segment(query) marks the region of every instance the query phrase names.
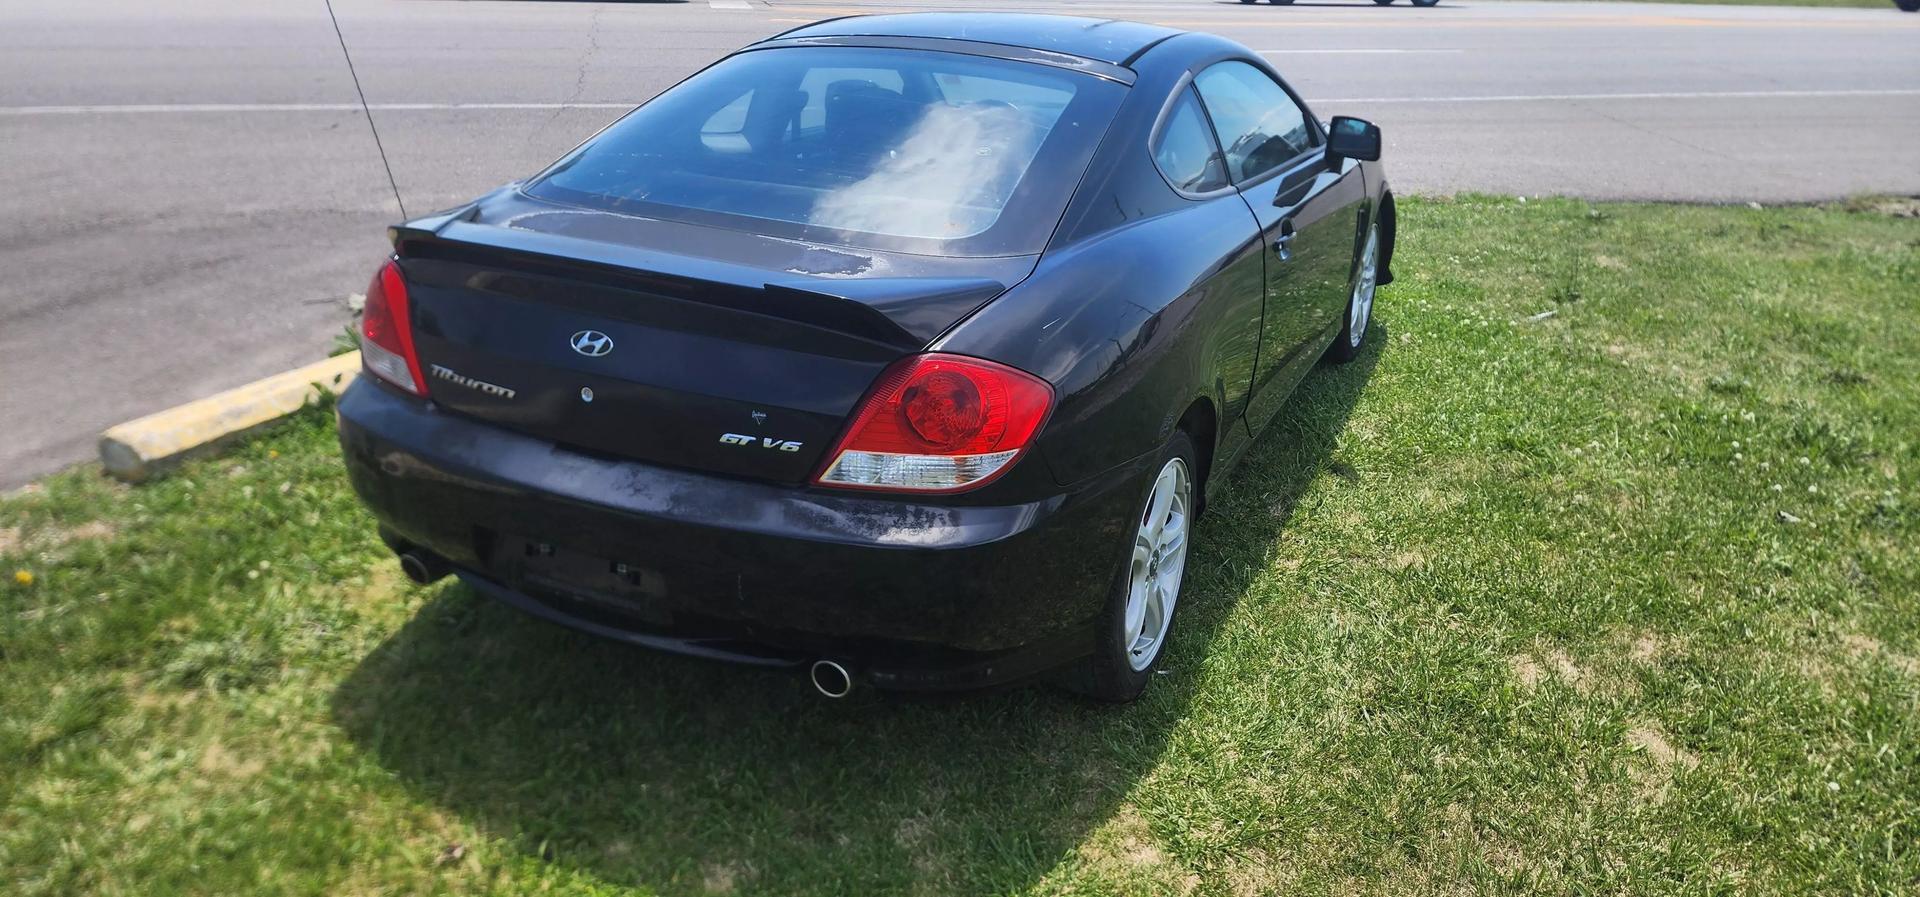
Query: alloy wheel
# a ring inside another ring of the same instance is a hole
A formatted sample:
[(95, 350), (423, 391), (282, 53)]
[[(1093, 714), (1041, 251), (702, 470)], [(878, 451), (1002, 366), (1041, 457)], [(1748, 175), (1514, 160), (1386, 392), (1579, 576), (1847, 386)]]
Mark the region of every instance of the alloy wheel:
[(1376, 287), (1378, 228), (1374, 227), (1369, 230), (1349, 307), (1348, 333), (1351, 346), (1357, 348), (1363, 341), (1370, 318), (1370, 313)]
[(1168, 632), (1184, 574), (1190, 517), (1192, 481), (1186, 461), (1177, 457), (1168, 461), (1158, 474), (1137, 530), (1130, 569), (1125, 621), (1125, 634), (1128, 662), (1135, 671), (1146, 670), (1158, 656)]

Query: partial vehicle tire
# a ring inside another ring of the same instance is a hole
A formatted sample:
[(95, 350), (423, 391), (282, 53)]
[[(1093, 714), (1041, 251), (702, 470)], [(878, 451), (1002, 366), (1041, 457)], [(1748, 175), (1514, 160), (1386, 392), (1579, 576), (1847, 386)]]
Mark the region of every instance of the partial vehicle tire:
[(1356, 271), (1341, 332), (1327, 351), (1326, 358), (1336, 363), (1345, 363), (1358, 356), (1364, 344), (1371, 320), (1371, 310), (1377, 286), (1379, 251), (1379, 222), (1376, 216), (1369, 224)]
[(1895, 4), (1901, 11), (1912, 12), (1920, 11), (1920, 0), (1895, 0)]
[(1378, 5), (1390, 5), (1394, 0), (1373, 0)]
[(1121, 567), (1100, 628), (1098, 649), (1066, 683), (1074, 690), (1097, 700), (1119, 703), (1137, 699), (1152, 678), (1171, 629), (1182, 587), (1198, 487), (1195, 445), (1185, 432), (1178, 430), (1168, 444), (1135, 526), (1127, 535), (1132, 544)]
[(1437, 5), (1440, 0), (1412, 0), (1413, 5), (1417, 7), (1432, 7)]
[(1268, 0), (1269, 3), (1276, 5), (1291, 5), (1295, 0)]

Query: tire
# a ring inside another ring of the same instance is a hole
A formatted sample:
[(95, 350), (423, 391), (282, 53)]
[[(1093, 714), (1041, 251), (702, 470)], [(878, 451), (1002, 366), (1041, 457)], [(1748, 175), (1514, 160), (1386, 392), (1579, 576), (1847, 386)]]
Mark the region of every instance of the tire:
[(1291, 5), (1295, 0), (1268, 0), (1269, 3), (1275, 5)]
[[(1184, 580), (1198, 487), (1195, 445), (1184, 431), (1177, 431), (1164, 450), (1154, 480), (1142, 502), (1137, 525), (1127, 534), (1134, 547), (1124, 555), (1100, 623), (1098, 648), (1065, 682), (1071, 690), (1100, 701), (1125, 704), (1139, 697), (1153, 677), (1173, 627)], [(1150, 519), (1164, 495), (1165, 501), (1157, 520)]]
[(1432, 7), (1437, 5), (1440, 0), (1411, 0), (1414, 6), (1424, 8)]
[(1896, 6), (1901, 10), (1907, 12), (1915, 12), (1920, 11), (1920, 0), (1895, 0)]
[(1258, 0), (1239, 0), (1240, 3), (1244, 5), (1250, 5), (1254, 4), (1258, 2)]
[(1372, 318), (1371, 311), (1377, 288), (1379, 253), (1379, 223), (1376, 215), (1369, 223), (1367, 233), (1362, 246), (1360, 263), (1356, 267), (1340, 333), (1327, 351), (1326, 358), (1335, 363), (1349, 362), (1358, 356), (1363, 349)]
[(1389, 5), (1394, 1), (1392, 0), (1373, 0), (1378, 5), (1383, 5), (1381, 6)]

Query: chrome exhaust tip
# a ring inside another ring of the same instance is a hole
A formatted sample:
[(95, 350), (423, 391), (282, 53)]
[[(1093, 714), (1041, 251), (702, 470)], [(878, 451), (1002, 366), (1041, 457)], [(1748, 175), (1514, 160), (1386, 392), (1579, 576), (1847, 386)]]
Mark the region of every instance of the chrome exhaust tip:
[(849, 671), (843, 666), (835, 661), (822, 659), (815, 662), (810, 669), (810, 678), (813, 685), (823, 696), (832, 699), (843, 698), (852, 691), (853, 680)]
[(423, 585), (430, 584), (443, 578), (451, 572), (449, 564), (437, 555), (417, 549), (401, 552), (398, 557), (403, 573), (414, 583)]

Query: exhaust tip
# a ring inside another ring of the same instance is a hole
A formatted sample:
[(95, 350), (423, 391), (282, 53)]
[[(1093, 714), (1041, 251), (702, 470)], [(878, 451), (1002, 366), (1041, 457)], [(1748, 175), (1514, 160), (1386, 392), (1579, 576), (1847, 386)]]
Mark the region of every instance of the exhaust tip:
[(423, 585), (430, 584), (448, 575), (450, 571), (449, 566), (445, 561), (437, 556), (416, 549), (399, 553), (399, 560), (403, 573), (414, 583)]
[(848, 670), (837, 662), (823, 659), (815, 662), (811, 667), (810, 678), (815, 688), (824, 696), (831, 699), (843, 698), (851, 692), (854, 683)]

